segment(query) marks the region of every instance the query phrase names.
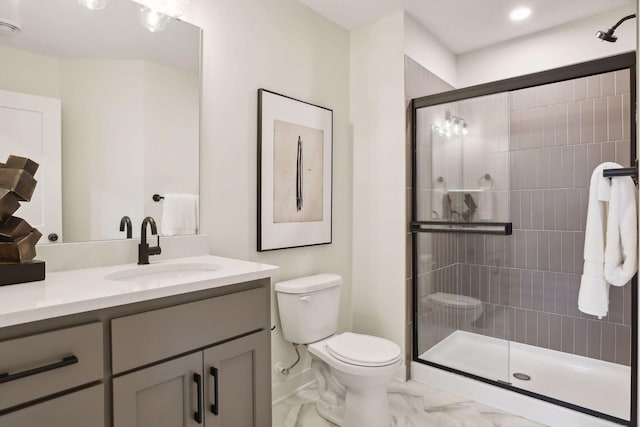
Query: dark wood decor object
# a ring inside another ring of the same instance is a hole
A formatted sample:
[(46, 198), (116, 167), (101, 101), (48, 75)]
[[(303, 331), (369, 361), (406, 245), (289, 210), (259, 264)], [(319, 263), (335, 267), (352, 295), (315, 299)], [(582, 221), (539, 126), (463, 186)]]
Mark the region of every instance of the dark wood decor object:
[(45, 280), (45, 262), (34, 260), (36, 253), (35, 247), (42, 235), (39, 231), (31, 226), (24, 219), (12, 216), (20, 206), (20, 201), (30, 201), (37, 183), (34, 177), (39, 165), (32, 160), (22, 157), (10, 155), (5, 164), (0, 163), (0, 286), (34, 281)]

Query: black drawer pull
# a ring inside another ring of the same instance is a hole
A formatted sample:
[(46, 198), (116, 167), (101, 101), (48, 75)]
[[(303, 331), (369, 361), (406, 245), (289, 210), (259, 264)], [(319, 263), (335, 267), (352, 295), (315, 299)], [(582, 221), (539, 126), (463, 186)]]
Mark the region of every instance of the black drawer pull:
[(210, 406), (210, 410), (215, 416), (219, 415), (218, 394), (218, 369), (214, 367), (210, 367), (210, 373), (212, 377), (213, 375), (214, 381), (214, 403)]
[(30, 376), (42, 373), (48, 371), (53, 370), (78, 363), (79, 359), (73, 355), (64, 358), (59, 362), (44, 366), (31, 369), (13, 374), (5, 373), (0, 373), (0, 384), (24, 378)]
[(193, 379), (196, 384), (197, 388), (197, 410), (194, 414), (194, 419), (198, 424), (202, 424), (203, 419), (203, 415), (202, 406), (203, 405), (202, 398), (202, 378), (200, 374), (194, 373), (193, 375)]

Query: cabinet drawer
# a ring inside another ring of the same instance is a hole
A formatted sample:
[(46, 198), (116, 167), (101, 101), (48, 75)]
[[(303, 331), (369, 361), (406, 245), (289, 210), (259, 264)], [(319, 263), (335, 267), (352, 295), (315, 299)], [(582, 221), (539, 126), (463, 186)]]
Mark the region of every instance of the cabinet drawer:
[(111, 320), (112, 342), (112, 369), (115, 374), (204, 347), (249, 332), (269, 327), (269, 296), (267, 287), (254, 289), (161, 309)]
[(42, 426), (69, 427), (104, 426), (104, 386), (101, 384), (96, 386), (46, 401), (0, 417), (0, 426), (23, 427)]
[(81, 326), (0, 342), (0, 410), (94, 381), (102, 379), (104, 370), (103, 353), (103, 339), (102, 324), (98, 322)]

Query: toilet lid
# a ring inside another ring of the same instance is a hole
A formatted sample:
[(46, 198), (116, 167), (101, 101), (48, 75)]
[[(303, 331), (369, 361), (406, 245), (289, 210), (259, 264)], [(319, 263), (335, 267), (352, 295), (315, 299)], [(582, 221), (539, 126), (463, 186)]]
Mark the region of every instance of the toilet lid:
[(400, 347), (393, 342), (382, 338), (368, 335), (345, 332), (329, 340), (326, 344), (328, 352), (336, 358), (344, 362), (361, 366), (384, 366), (392, 364), (400, 358), (401, 352)]
[(482, 302), (478, 299), (468, 296), (447, 293), (441, 292), (434, 293), (428, 297), (433, 301), (444, 306), (454, 307), (461, 308), (476, 308), (482, 306)]

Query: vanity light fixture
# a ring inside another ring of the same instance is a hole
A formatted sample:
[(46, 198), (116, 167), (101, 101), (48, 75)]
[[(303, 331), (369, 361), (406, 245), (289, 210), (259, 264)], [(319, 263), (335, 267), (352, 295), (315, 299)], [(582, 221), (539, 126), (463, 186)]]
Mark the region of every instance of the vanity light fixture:
[(463, 118), (452, 115), (451, 111), (446, 111), (445, 116), (444, 122), (442, 126), (436, 125), (431, 126), (432, 131), (437, 132), (441, 136), (451, 137), (453, 135), (468, 135), (469, 132), (468, 127), (466, 122)]
[(108, 2), (108, 0), (78, 0), (78, 3), (83, 6), (89, 9), (94, 10), (100, 10), (105, 8)]
[(145, 6), (140, 6), (139, 16), (141, 24), (148, 30), (151, 32), (156, 32), (164, 30), (171, 21), (171, 17), (153, 9), (151, 9)]
[(523, 20), (527, 18), (531, 15), (531, 9), (527, 7), (519, 7), (514, 9), (513, 9), (510, 14), (510, 19), (513, 21), (519, 21)]

